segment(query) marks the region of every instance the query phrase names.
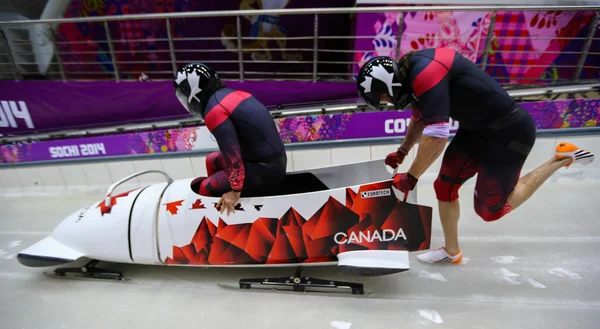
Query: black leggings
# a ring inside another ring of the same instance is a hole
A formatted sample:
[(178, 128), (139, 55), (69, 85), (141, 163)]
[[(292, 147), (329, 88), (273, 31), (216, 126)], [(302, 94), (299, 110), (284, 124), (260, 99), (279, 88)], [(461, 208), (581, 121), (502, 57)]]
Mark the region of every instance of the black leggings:
[[(276, 188), (284, 181), (287, 165), (287, 154), (283, 151), (279, 156), (264, 162), (244, 162), (245, 174), (244, 186), (241, 195), (245, 197), (259, 196), (265, 194)], [(208, 155), (206, 159), (206, 165), (208, 177), (202, 181), (199, 191), (201, 195), (220, 197), (225, 193), (232, 191), (227, 172), (224, 168), (224, 162), (222, 153), (217, 151)]]
[(514, 189), (519, 180), (522, 168), (536, 140), (536, 127), (533, 118), (524, 109), (518, 109), (520, 118), (516, 122), (495, 130), (473, 130), (459, 129), (445, 152), (441, 169), (434, 186), (438, 200), (448, 202), (458, 199), (458, 191), (463, 183), (478, 173), (474, 196), (475, 212), (486, 221), (492, 221), (501, 218), (512, 210), (507, 203), (507, 199)]

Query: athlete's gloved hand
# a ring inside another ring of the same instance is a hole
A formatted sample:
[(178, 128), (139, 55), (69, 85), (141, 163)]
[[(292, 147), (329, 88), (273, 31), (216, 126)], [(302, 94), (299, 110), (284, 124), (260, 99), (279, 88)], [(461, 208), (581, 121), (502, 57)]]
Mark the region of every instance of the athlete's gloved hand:
[(394, 177), (393, 182), (393, 186), (397, 188), (397, 189), (405, 194), (414, 189), (418, 181), (418, 179), (408, 173), (404, 173), (400, 174), (396, 174)]
[(399, 164), (402, 164), (405, 158), (408, 153), (409, 152), (404, 149), (405, 148), (399, 147), (397, 151), (392, 153), (388, 154), (385, 160), (385, 164), (389, 166), (393, 169), (396, 169)]

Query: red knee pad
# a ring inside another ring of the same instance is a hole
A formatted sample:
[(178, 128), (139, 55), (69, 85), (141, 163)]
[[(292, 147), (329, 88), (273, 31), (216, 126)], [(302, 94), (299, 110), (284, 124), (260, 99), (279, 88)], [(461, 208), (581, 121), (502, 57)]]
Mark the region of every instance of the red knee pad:
[(442, 180), (440, 176), (434, 181), (434, 190), (436, 194), (437, 200), (445, 202), (451, 202), (457, 200), (459, 196), (458, 191), (462, 185), (459, 184), (446, 182)]
[(483, 202), (476, 199), (474, 205), (475, 211), (484, 221), (488, 222), (495, 221), (501, 218), (507, 214), (513, 209), (511, 207), (506, 201), (503, 205), (499, 210), (493, 211)]

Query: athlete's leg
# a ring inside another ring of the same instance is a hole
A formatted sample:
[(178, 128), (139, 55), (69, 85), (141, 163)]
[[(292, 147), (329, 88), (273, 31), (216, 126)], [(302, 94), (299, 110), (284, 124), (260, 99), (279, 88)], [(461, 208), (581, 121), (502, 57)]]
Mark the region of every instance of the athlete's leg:
[(508, 198), (508, 202), (512, 209), (517, 208), (532, 196), (539, 187), (551, 176), (558, 170), (563, 167), (568, 167), (573, 163), (590, 164), (594, 159), (594, 153), (581, 149), (570, 143), (563, 142), (558, 145), (556, 149), (556, 155), (520, 179), (513, 192)]
[(513, 210), (512, 204), (508, 202), (510, 197), (518, 188), (522, 167), (535, 143), (536, 135), (535, 123), (528, 113), (522, 119), (500, 130), (488, 132), (483, 140), (484, 146), (481, 155), (481, 167), (479, 172), (474, 194), (474, 207), (477, 214), (486, 221), (498, 220)]
[(227, 172), (223, 169), (216, 172), (213, 172), (210, 176), (203, 180), (200, 186), (199, 194), (204, 196), (219, 197), (228, 192), (232, 190), (231, 185), (230, 185)]
[(416, 257), (421, 261), (430, 263), (443, 262), (452, 262), (457, 263), (461, 261), (462, 255), (459, 245), (458, 236), (458, 221), (460, 213), (460, 208), (458, 191), (465, 182), (476, 174), (478, 167), (477, 144), (475, 143), (478, 139), (473, 136), (473, 134), (459, 129), (459, 130), (448, 147), (444, 155), (440, 172), (434, 184), (439, 209), (440, 219), (444, 234), (445, 246), (427, 253), (422, 254)]
[[(268, 162), (244, 162), (245, 173), (244, 186), (240, 196), (247, 197), (260, 195), (266, 193), (275, 188), (284, 180), (285, 176), (287, 160), (286, 154), (284, 151), (281, 156)], [(215, 172), (202, 182), (200, 186), (200, 194), (216, 197), (220, 197), (224, 194), (232, 190), (228, 177), (227, 170), (223, 169)]]
[(222, 153), (219, 151), (215, 151), (206, 156), (205, 163), (208, 177), (203, 179), (198, 190), (199, 194), (207, 196), (219, 197), (226, 192), (231, 190), (224, 168), (225, 167)]
[(482, 156), (482, 168), (478, 178), (475, 196), (475, 210), (485, 221), (491, 221), (499, 219), (520, 206), (531, 197), (544, 182), (561, 167), (570, 165), (573, 161), (590, 163), (593, 159), (593, 154), (579, 149), (573, 145), (566, 143), (561, 143), (557, 148), (557, 155), (520, 179), (522, 167), (529, 153), (535, 142), (536, 136), (535, 124), (531, 116), (527, 115), (522, 120), (499, 132), (493, 134)]
[(206, 157), (205, 163), (206, 161), (206, 168), (208, 176), (212, 176), (215, 173), (225, 168), (224, 161), (224, 159), (222, 154), (220, 151), (216, 151), (211, 153)]
[(516, 209), (532, 196), (539, 187), (551, 176), (559, 169), (564, 166), (569, 162), (568, 158), (565, 159), (553, 158), (543, 164), (521, 178), (516, 185), (513, 191), (508, 198), (508, 204), (512, 210)]
[(444, 235), (444, 239), (445, 243), (444, 248), (447, 253), (451, 256), (457, 255), (461, 252), (458, 239), (458, 222), (460, 215), (460, 208), (459, 199), (448, 202), (438, 200), (438, 207), (440, 215), (440, 219)]
[(246, 163), (246, 179), (244, 183), (245, 187), (241, 195), (252, 196), (261, 196), (268, 195), (284, 181), (286, 172), (287, 156), (285, 152), (282, 152), (279, 156), (264, 162), (254, 162)]

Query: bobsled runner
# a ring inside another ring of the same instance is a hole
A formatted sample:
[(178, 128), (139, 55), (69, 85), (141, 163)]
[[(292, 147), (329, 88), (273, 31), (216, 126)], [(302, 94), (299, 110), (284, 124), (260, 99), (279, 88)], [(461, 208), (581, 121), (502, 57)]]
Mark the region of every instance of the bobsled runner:
[[(356, 294), (362, 293), (362, 284), (309, 278), (302, 275), (302, 270), (311, 266), (337, 265), (344, 273), (361, 276), (385, 275), (409, 270), (409, 252), (430, 249), (432, 207), (416, 204), (416, 190), (406, 195), (392, 187), (392, 176), (381, 160), (377, 160), (308, 170), (288, 172), (285, 180), (278, 188), (265, 195), (242, 197), (234, 213), (229, 215), (217, 209), (218, 197), (200, 195), (198, 191), (202, 177), (174, 180), (166, 173), (154, 170), (140, 172), (126, 177), (110, 186), (105, 199), (74, 212), (61, 222), (49, 236), (23, 250), (16, 258), (22, 265), (33, 267), (56, 266), (73, 262), (79, 259), (90, 259), (84, 267), (58, 268), (53, 272), (60, 277), (71, 272), (89, 277), (123, 279), (123, 272), (95, 267), (98, 262), (126, 263), (165, 266), (232, 267), (297, 267), (294, 274), (284, 278), (240, 279), (240, 288), (249, 288), (253, 285), (290, 286), (297, 291), (303, 291), (307, 287), (317, 287), (349, 289)], [(167, 182), (153, 184), (118, 194), (112, 193), (117, 187), (135, 177), (152, 173), (163, 174)]]

